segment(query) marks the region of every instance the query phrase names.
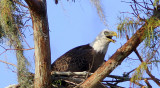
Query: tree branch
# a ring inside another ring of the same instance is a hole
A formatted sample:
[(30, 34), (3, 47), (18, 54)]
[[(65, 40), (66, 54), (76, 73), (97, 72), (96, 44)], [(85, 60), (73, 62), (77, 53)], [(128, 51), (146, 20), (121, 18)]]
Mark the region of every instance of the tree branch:
[(17, 67), (15, 64), (7, 62), (6, 61), (0, 60), (0, 62), (10, 65), (11, 65), (15, 67)]
[(16, 0), (14, 0), (12, 1), (26, 8), (27, 8), (29, 7)]
[(29, 8), (40, 8), (41, 7), (40, 2), (42, 0), (25, 0), (26, 2), (29, 6)]
[(41, 0), (25, 0), (25, 1), (28, 5), (30, 10), (31, 10), (35, 13), (39, 13), (42, 12), (43, 8), (44, 10), (43, 5)]
[(106, 84), (112, 88), (123, 88), (125, 87), (118, 86), (114, 84), (108, 83)]
[[(121, 82), (131, 81), (130, 80), (132, 79), (130, 77), (118, 76), (114, 75), (110, 75), (106, 77), (115, 78), (111, 80), (105, 80), (101, 82), (111, 83), (116, 85)], [(141, 80), (146, 80), (144, 79), (149, 80), (153, 80), (150, 78), (141, 78)], [(135, 84), (139, 84), (137, 82), (133, 82)], [(140, 86), (142, 86), (141, 84)]]
[(35, 48), (23, 49), (18, 49), (20, 48), (14, 49), (7, 49), (0, 45), (1, 47), (5, 49), (1, 54), (0, 52), (0, 56), (1, 55), (9, 50), (31, 50)]
[[(159, 83), (160, 80), (156, 78), (156, 77), (152, 75), (147, 66), (146, 72), (152, 79), (156, 84), (160, 86), (160, 81)], [(137, 50), (135, 50), (135, 52), (141, 62), (144, 62), (140, 55), (139, 54)]]
[(144, 88), (147, 87), (137, 82), (132, 82), (135, 84), (141, 87), (142, 88)]
[[(152, 75), (147, 66), (146, 72), (152, 79), (156, 84), (160, 86), (160, 81), (159, 83), (160, 80), (156, 78), (156, 77)], [(137, 50), (138, 49), (134, 50), (134, 51), (141, 62), (144, 62), (142, 58)], [(149, 83), (147, 79), (145, 80), (143, 81), (145, 81), (148, 86), (149, 84)], [(129, 38), (127, 34), (126, 35), (127, 40), (129, 40)], [(148, 61), (147, 59), (146, 61)]]
[(34, 35), (34, 39), (35, 59), (35, 74), (34, 79), (37, 81), (34, 81), (34, 87), (37, 88), (51, 88), (51, 56), (50, 47), (49, 30), (48, 22), (47, 11), (47, 5), (46, 0), (25, 0), (29, 7), (30, 13), (32, 19), (33, 31)]
[(76, 76), (74, 75), (79, 76), (84, 76), (89, 75), (89, 76), (94, 73), (86, 72), (87, 71), (81, 72), (61, 72), (57, 71), (53, 71), (52, 70), (51, 75), (59, 75), (72, 76)]
[[(159, 83), (160, 80), (159, 80), (152, 75), (149, 70), (147, 66), (146, 72), (152, 79), (156, 84), (160, 86), (160, 81)], [(139, 53), (137, 50), (138, 49), (134, 50), (134, 51), (141, 62), (144, 62)], [(149, 87), (149, 83), (147, 79), (145, 80), (144, 80)], [(127, 40), (129, 40), (129, 38), (127, 34), (126, 35)]]
[(144, 79), (145, 83), (147, 84), (148, 88), (152, 88), (152, 87), (147, 79)]
[(16, 27), (20, 35), (29, 48), (32, 48), (30, 46), (27, 42), (22, 34), (19, 29), (17, 25)]
[(146, 72), (152, 79), (159, 87), (160, 85), (160, 80), (156, 78), (156, 77), (151, 74), (147, 66)]
[[(51, 74), (53, 78), (53, 80), (57, 80), (61, 79), (65, 80), (68, 79), (73, 80), (77, 80), (79, 82), (85, 81), (81, 79), (86, 77), (85, 76), (89, 75), (89, 76), (93, 74), (94, 73), (86, 72), (87, 71), (81, 72), (66, 72), (52, 71)], [(107, 77), (116, 79), (116, 81), (112, 80), (113, 81), (101, 81), (104, 82), (119, 82), (130, 81), (131, 78), (127, 76), (122, 76), (112, 75), (108, 75)], [(141, 78), (141, 80), (147, 79), (148, 80), (153, 80), (150, 78)], [(126, 74), (129, 75), (129, 73), (130, 73), (134, 70), (136, 69), (131, 70), (131, 71)], [(77, 78), (72, 78), (72, 77), (76, 77)]]
[[(151, 18), (149, 19), (148, 19), (146, 23), (138, 30), (137, 31), (127, 42), (112, 55), (106, 63), (105, 63), (94, 72), (94, 74), (89, 77), (80, 87), (83, 88), (89, 87), (91, 88), (95, 85), (100, 81), (101, 81), (113, 71), (117, 66), (121, 64), (122, 61), (136, 49), (136, 47), (145, 39), (144, 35), (145, 37), (145, 31), (148, 29), (145, 27), (148, 27), (148, 23), (151, 19), (154, 23), (152, 24), (156, 24), (158, 23), (157, 20), (156, 20), (152, 18)], [(160, 25), (159, 23), (158, 25), (154, 25), (152, 28), (154, 29)]]

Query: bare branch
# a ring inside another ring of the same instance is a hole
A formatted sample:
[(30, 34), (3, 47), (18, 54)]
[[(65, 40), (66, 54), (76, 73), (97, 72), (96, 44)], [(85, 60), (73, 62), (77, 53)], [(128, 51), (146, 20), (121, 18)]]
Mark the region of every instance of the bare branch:
[(152, 79), (159, 87), (160, 85), (160, 80), (156, 78), (156, 77), (152, 75), (148, 68), (147, 67), (146, 72)]
[(26, 8), (27, 8), (29, 7), (16, 0), (13, 0), (14, 2)]
[(112, 88), (123, 88), (125, 87), (118, 86), (114, 84), (108, 83), (106, 84), (108, 85)]
[(147, 84), (148, 88), (152, 88), (152, 87), (147, 79), (144, 79), (145, 83)]
[(0, 62), (10, 65), (11, 65), (15, 67), (17, 67), (15, 64), (7, 62), (6, 61), (0, 60)]
[(22, 34), (19, 29), (18, 26), (16, 26), (18, 31), (20, 34), (20, 35), (25, 42), (29, 48), (31, 48), (29, 44), (27, 42)]
[(0, 54), (1, 55), (9, 50), (31, 50), (35, 48), (30, 48), (28, 49), (4, 49), (6, 50), (1, 53)]
[(70, 77), (58, 76), (59, 77), (52, 76), (55, 82), (55, 80), (65, 80), (66, 81), (67, 80), (71, 82), (78, 83), (80, 83), (84, 81), (85, 79), (84, 78), (80, 78)]
[(59, 75), (72, 76), (76, 75), (77, 76), (84, 76), (89, 75), (89, 76), (94, 73), (86, 72), (87, 71), (81, 72), (63, 72), (53, 71), (52, 70), (51, 75)]
[(18, 84), (13, 84), (11, 85), (10, 85), (4, 88), (19, 88), (21, 86)]
[(144, 6), (140, 4), (138, 4), (140, 3), (135, 0), (131, 0), (135, 2), (134, 3), (145, 9), (150, 10), (155, 10), (153, 9), (152, 9), (145, 5), (147, 3), (143, 2), (144, 4)]
[(124, 77), (128, 77), (130, 73), (131, 73), (137, 69), (137, 68), (134, 69), (125, 74), (123, 74)]
[[(152, 79), (156, 84), (160, 86), (160, 80), (156, 78), (154, 78), (156, 77), (152, 75), (149, 70), (147, 66), (146, 72)], [(134, 51), (141, 62), (144, 62), (139, 53), (136, 48)], [(127, 40), (129, 40), (129, 38), (127, 34), (126, 35)], [(148, 61), (147, 59), (146, 61)], [(147, 81), (146, 80), (146, 82), (147, 82)]]
[(0, 54), (1, 55), (7, 51), (6, 49), (5, 51), (4, 51), (1, 53)]
[(145, 86), (137, 82), (135, 82), (133, 83), (139, 86), (141, 86), (141, 88), (145, 88)]

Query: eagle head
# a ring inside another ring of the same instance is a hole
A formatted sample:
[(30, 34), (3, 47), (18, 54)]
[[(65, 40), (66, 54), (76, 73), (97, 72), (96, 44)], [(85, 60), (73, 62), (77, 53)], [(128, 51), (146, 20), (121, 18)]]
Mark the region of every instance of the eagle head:
[(106, 29), (104, 30), (98, 35), (94, 41), (90, 43), (90, 46), (94, 48), (93, 49), (97, 51), (98, 52), (106, 53), (108, 48), (109, 43), (111, 42), (115, 43), (115, 40), (111, 38), (114, 36), (118, 37), (117, 36), (117, 33), (113, 31), (111, 31), (107, 29)]
[(117, 33), (113, 31), (107, 30), (103, 30), (102, 32), (102, 36), (104, 33), (104, 35), (108, 41), (115, 43), (116, 42), (113, 38), (112, 40), (112, 37), (115, 36), (117, 37)]

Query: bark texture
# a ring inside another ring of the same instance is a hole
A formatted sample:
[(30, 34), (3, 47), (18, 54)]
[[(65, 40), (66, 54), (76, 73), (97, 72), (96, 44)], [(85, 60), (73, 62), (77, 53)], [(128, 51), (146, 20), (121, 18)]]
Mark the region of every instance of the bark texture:
[(51, 59), (50, 48), (49, 31), (48, 22), (47, 11), (46, 0), (25, 0), (27, 3), (29, 7), (31, 16), (32, 18), (33, 27), (34, 33), (35, 55), (35, 72), (34, 87), (37, 88), (51, 88)]
[(148, 22), (145, 23), (142, 27), (138, 30), (137, 31), (128, 41), (113, 54), (106, 63), (105, 63), (95, 71), (93, 75), (91, 75), (81, 86), (80, 84), (80, 88), (94, 88), (94, 87), (97, 83), (101, 81), (107, 76), (119, 65), (120, 65), (123, 60), (134, 51), (139, 44), (145, 39), (145, 33), (148, 29), (149, 31), (148, 23), (151, 20), (152, 20), (153, 23), (152, 24), (157, 24), (152, 26), (153, 30), (154, 29), (160, 25), (160, 24), (159, 24), (156, 23), (158, 23), (156, 19), (153, 18), (153, 19), (149, 19)]

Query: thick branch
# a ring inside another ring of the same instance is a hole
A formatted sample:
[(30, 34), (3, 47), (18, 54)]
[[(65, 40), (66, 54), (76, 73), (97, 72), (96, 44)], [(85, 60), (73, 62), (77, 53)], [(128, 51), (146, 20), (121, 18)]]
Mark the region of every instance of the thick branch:
[[(145, 32), (147, 29), (146, 30), (147, 24), (147, 22), (138, 30), (137, 31), (127, 42), (112, 55), (106, 63), (105, 63), (94, 72), (94, 74), (89, 77), (80, 87), (83, 88), (87, 88), (85, 87), (91, 88), (99, 82), (97, 81), (101, 81), (107, 76), (120, 64), (121, 64), (122, 61), (136, 49), (136, 47), (145, 39), (144, 35), (145, 37)], [(155, 25), (157, 26), (151, 27), (154, 29), (160, 25)], [(157, 24), (157, 20), (155, 20), (153, 24)]]
[(28, 5), (31, 11), (36, 12), (34, 13), (39, 13), (43, 11), (41, 10), (45, 9), (41, 6), (43, 5), (41, 0), (25, 0), (25, 1)]
[(34, 87), (37, 88), (51, 88), (51, 58), (50, 47), (49, 30), (48, 22), (47, 11), (46, 0), (25, 0), (27, 3), (29, 7), (31, 16), (32, 17), (32, 21), (34, 32), (34, 38), (35, 54), (35, 73), (34, 80), (37, 80), (35, 81), (34, 82)]

